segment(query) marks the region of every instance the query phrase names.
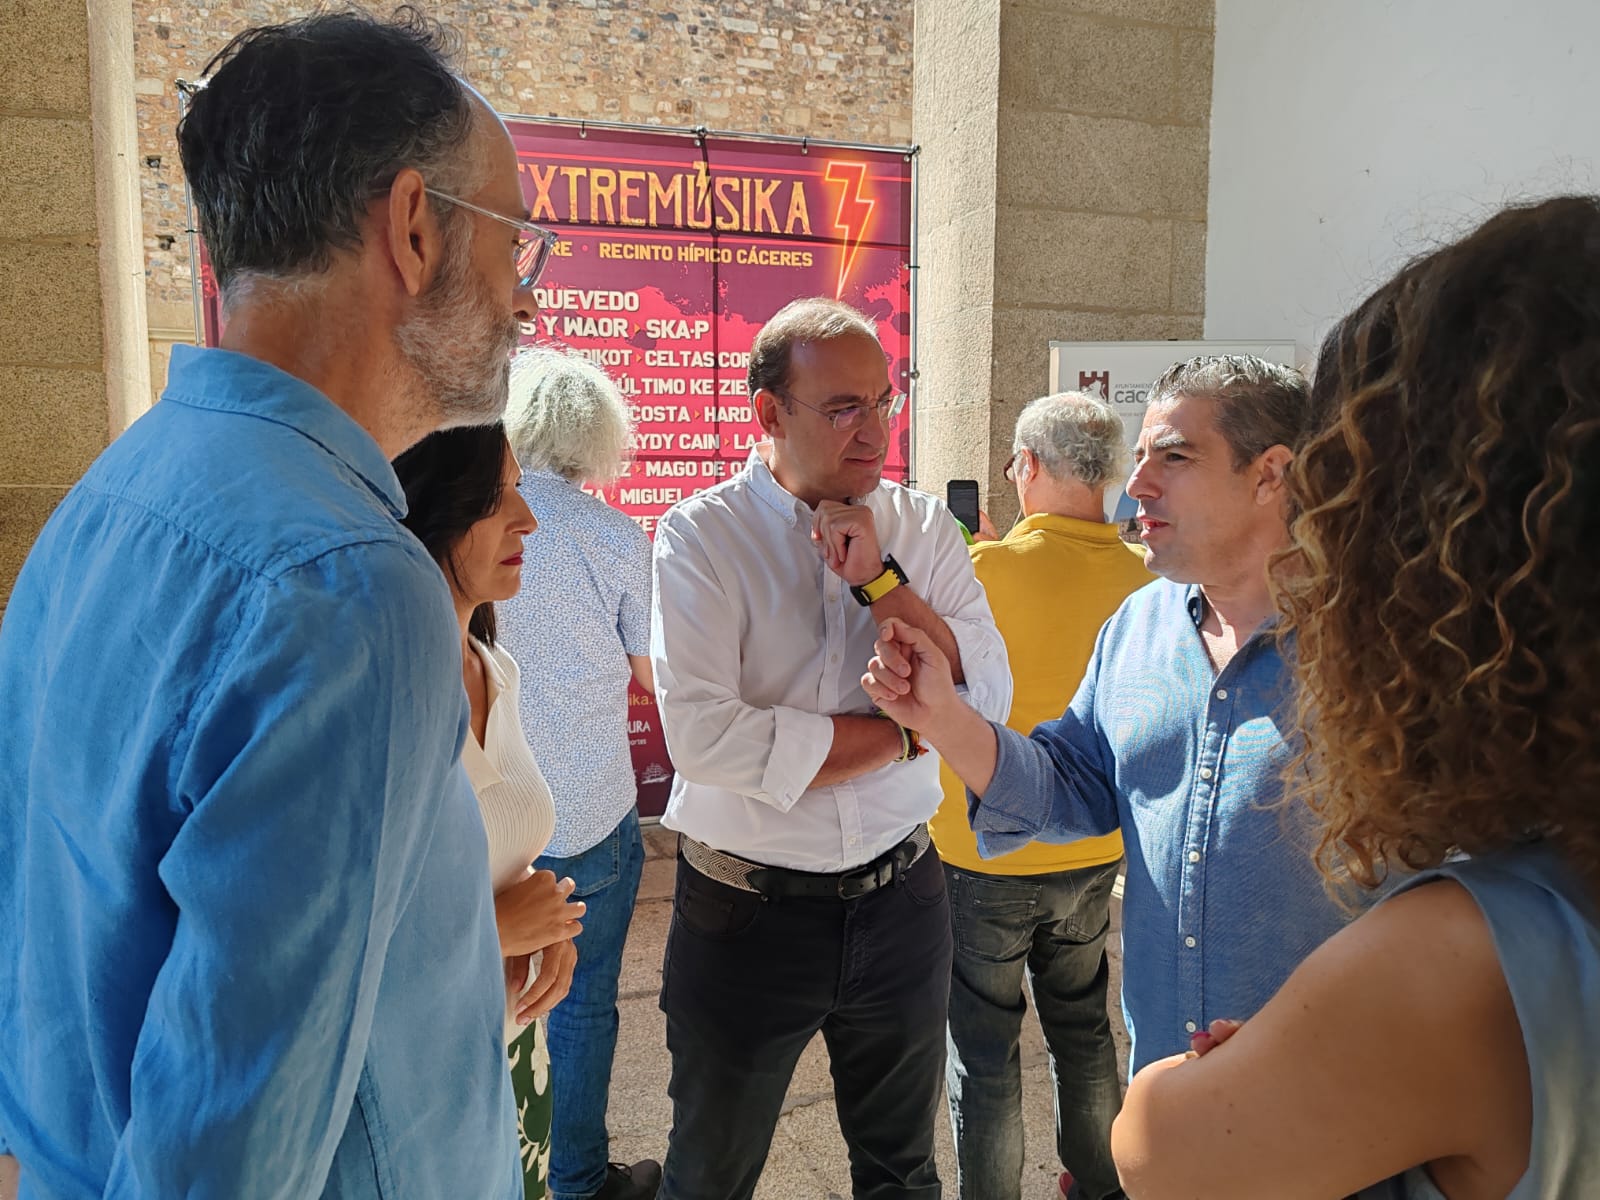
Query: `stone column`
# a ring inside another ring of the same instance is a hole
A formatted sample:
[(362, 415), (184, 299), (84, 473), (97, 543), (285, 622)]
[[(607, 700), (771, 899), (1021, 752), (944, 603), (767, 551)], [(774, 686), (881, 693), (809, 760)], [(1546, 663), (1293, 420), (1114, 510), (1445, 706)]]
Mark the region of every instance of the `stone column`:
[(986, 507), (1002, 530), (1015, 514), (1015, 496), (1000, 476), (1020, 407), (1047, 390), (1050, 340), (1148, 340), (1202, 336), (1213, 0), (916, 0), (914, 136), (921, 146), (920, 211), (918, 485), (940, 494), (950, 477), (976, 477), (986, 494)]
[(0, 39), (8, 60), (0, 79), (0, 414), (0, 607), (7, 599), (22, 560), (51, 510), (101, 449), (149, 404), (150, 390), (134, 127), (131, 7), (123, 0), (9, 0), (0, 7)]

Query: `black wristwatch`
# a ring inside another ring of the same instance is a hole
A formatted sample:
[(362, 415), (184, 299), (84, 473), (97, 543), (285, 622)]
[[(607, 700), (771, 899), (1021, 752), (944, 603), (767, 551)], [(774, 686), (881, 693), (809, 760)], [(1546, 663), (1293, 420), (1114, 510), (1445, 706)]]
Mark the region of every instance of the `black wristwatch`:
[(886, 555), (883, 560), (883, 572), (878, 576), (864, 585), (852, 586), (850, 590), (853, 597), (864, 607), (868, 607), (885, 596), (897, 587), (908, 583), (907, 575), (892, 555)]

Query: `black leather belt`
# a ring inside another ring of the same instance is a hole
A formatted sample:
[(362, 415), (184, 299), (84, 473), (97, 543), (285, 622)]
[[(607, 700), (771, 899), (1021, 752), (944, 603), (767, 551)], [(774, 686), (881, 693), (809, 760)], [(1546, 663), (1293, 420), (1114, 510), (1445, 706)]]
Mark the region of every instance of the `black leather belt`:
[(681, 837), (681, 850), (684, 861), (709, 878), (746, 891), (757, 892), (768, 897), (857, 899), (893, 882), (923, 856), (931, 842), (925, 825), (919, 825), (905, 840), (867, 864), (837, 874), (809, 872), (754, 863), (714, 849), (685, 836)]

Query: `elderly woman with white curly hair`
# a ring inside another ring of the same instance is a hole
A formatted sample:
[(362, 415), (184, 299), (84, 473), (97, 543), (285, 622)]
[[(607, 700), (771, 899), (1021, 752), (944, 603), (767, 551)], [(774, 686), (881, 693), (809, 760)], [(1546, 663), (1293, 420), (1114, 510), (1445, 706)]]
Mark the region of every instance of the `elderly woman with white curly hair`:
[(539, 545), (524, 565), (520, 595), (499, 606), (500, 637), (522, 669), (521, 716), (523, 730), (551, 789), (557, 814), (556, 834), (535, 866), (575, 880), (574, 897), (587, 903), (583, 944), (568, 998), (548, 1019), (554, 1109), (549, 1185), (554, 1200), (627, 1200), (655, 1195), (660, 1169), (652, 1160), (625, 1166), (608, 1162), (606, 1111), (618, 1026), (617, 997), (622, 951), (640, 880), (643, 857), (627, 731), (629, 675), (651, 690), (649, 647), (651, 568), (649, 539), (633, 521), (580, 487), (613, 483), (629, 466), (633, 428), (628, 408), (613, 380), (577, 353), (543, 347), (522, 351), (513, 364), (506, 430), (524, 473), (519, 489), (539, 521)]

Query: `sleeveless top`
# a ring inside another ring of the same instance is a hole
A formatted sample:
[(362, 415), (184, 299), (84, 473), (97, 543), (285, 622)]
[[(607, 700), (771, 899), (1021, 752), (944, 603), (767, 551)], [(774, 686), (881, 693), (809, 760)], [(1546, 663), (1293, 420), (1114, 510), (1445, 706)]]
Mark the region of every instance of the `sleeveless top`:
[[(492, 888), (496, 894), (525, 877), (533, 860), (543, 853), (554, 831), (555, 815), (551, 793), (523, 733), (518, 716), (520, 673), (516, 662), (504, 648), (472, 638), (471, 645), (485, 667), (489, 705), (484, 743), (480, 746), (470, 727), (465, 736), (461, 760), (477, 798), (487, 837)], [(513, 1006), (508, 1004), (503, 1028), (508, 1046), (528, 1031), (514, 1021)], [(528, 986), (532, 986), (542, 961), (542, 951), (532, 955)]]
[[(1600, 1195), (1600, 912), (1585, 884), (1547, 844), (1535, 843), (1514, 850), (1448, 864), (1406, 882), (1396, 892), (1439, 878), (1450, 878), (1466, 889), (1485, 915), (1521, 1026), (1531, 1077), (1533, 1106), (1529, 1166), (1506, 1200), (1587, 1200)], [(1447, 1200), (1421, 1167), (1359, 1193), (1358, 1200)]]
[(550, 841), (556, 820), (550, 791), (523, 733), (519, 718), (520, 671), (516, 662), (503, 647), (470, 640), (485, 669), (489, 705), (484, 744), (480, 746), (469, 728), (462, 748), (462, 762), (477, 798), (488, 839), (491, 882), (495, 893), (520, 880)]

